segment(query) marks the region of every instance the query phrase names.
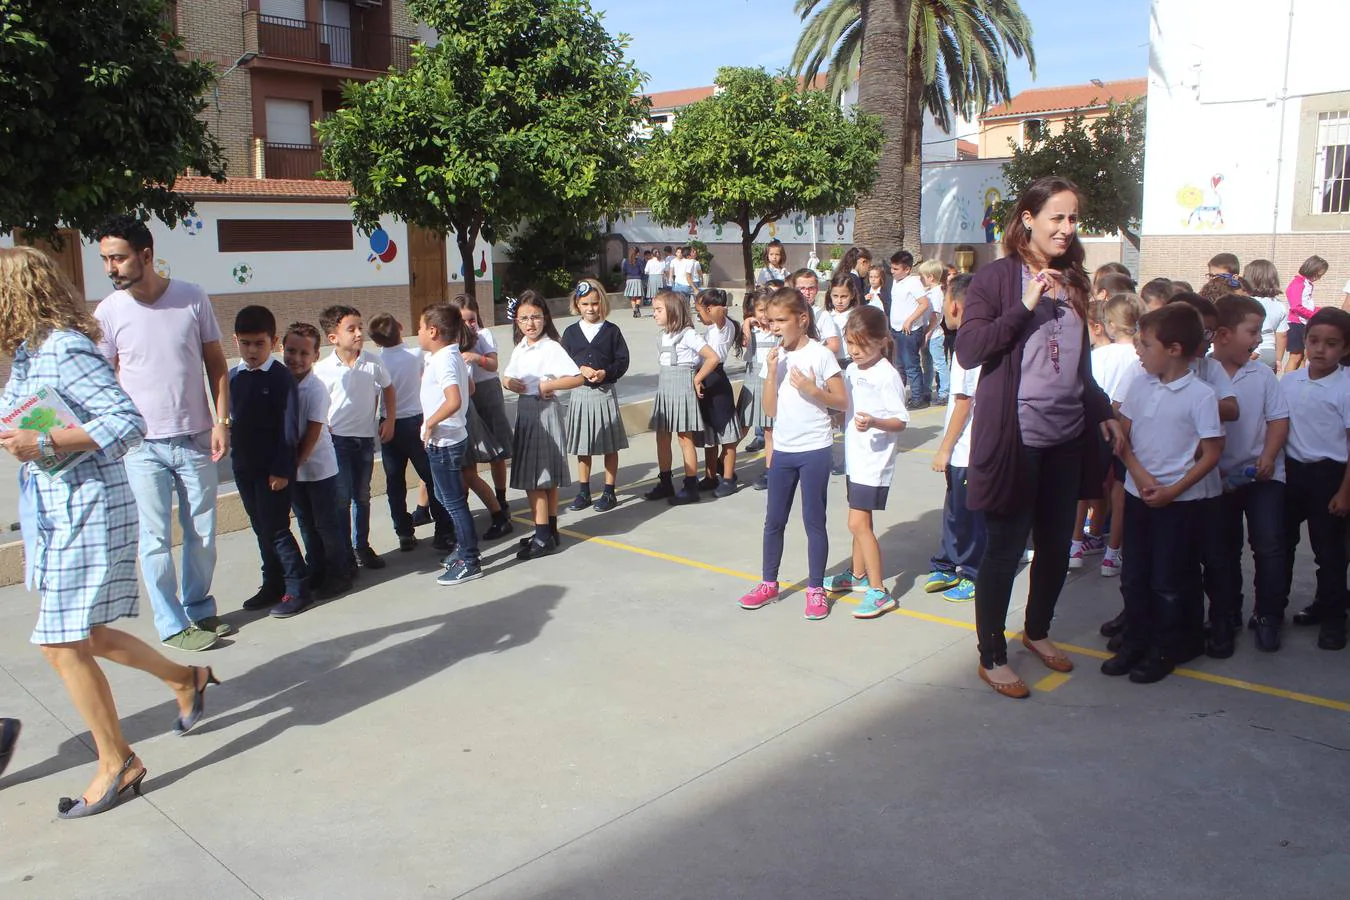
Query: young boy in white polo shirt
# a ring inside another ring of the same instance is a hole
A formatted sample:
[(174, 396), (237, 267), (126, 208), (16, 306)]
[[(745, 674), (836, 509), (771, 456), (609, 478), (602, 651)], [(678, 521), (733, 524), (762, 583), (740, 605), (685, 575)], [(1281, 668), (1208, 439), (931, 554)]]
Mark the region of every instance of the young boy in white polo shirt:
[(1124, 558), (1121, 589), (1127, 615), (1120, 650), (1101, 665), (1104, 675), (1127, 676), (1135, 683), (1155, 683), (1201, 652), (1189, 623), (1202, 615), (1203, 603), (1199, 555), (1194, 536), (1215, 523), (1203, 521), (1206, 491), (1203, 481), (1219, 463), (1224, 441), (1215, 392), (1190, 371), (1189, 363), (1205, 341), (1203, 321), (1194, 309), (1184, 304), (1172, 304), (1141, 317), (1139, 324), (1139, 357), (1148, 377), (1135, 381), (1119, 411), (1127, 439), (1122, 458), (1126, 466), (1125, 541), (1130, 550)]
[(397, 410), (396, 394), (387, 371), (376, 356), (363, 351), (364, 335), (361, 313), (352, 306), (333, 305), (320, 313), (320, 326), (334, 347), (334, 352), (313, 366), (313, 371), (326, 386), (330, 395), (329, 426), (338, 460), (339, 474), (351, 502), (351, 535), (354, 563), (372, 569), (382, 569), (386, 564), (369, 545), (370, 504), (370, 485), (377, 439), (384, 444), (393, 438), (395, 422), (393, 417), (376, 420), (382, 398), (385, 410)]
[(1322, 308), (1308, 320), (1304, 335), (1306, 367), (1285, 374), (1279, 384), (1289, 407), (1290, 431), (1286, 449), (1287, 484), (1284, 527), (1287, 551), (1285, 581), (1286, 592), (1291, 585), (1300, 528), (1306, 521), (1317, 572), (1317, 588), (1314, 602), (1294, 616), (1295, 625), (1319, 625), (1318, 648), (1337, 651), (1346, 647), (1347, 573), (1347, 515), (1350, 511), (1350, 469), (1347, 465), (1347, 443), (1350, 439), (1350, 376), (1339, 364), (1350, 345), (1350, 313), (1334, 308)]
[(1218, 327), (1214, 336), (1213, 357), (1230, 376), (1241, 412), (1239, 419), (1224, 424), (1225, 444), (1219, 467), (1223, 485), (1218, 526), (1226, 556), (1211, 572), (1218, 582), (1211, 603), (1207, 656), (1226, 659), (1234, 653), (1236, 635), (1241, 626), (1243, 601), (1242, 560), (1245, 522), (1254, 558), (1256, 649), (1269, 653), (1278, 650), (1287, 594), (1284, 563), (1285, 447), (1289, 431), (1289, 409), (1271, 367), (1251, 356), (1260, 343), (1266, 308), (1255, 298), (1231, 295), (1217, 299)]

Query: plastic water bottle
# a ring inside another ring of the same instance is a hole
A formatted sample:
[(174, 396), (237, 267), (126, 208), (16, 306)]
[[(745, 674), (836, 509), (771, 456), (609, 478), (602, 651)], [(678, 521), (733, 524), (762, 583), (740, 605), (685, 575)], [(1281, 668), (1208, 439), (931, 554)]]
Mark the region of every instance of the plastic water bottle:
[(1226, 491), (1232, 491), (1254, 481), (1257, 474), (1257, 468), (1253, 465), (1249, 465), (1240, 470), (1232, 472), (1224, 478), (1224, 487)]

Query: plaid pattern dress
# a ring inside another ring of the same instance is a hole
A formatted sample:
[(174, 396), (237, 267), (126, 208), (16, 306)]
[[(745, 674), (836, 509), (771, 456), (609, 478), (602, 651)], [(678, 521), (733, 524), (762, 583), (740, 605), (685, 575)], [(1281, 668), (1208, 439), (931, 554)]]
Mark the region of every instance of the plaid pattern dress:
[(24, 507), (21, 519), (25, 540), (30, 590), (35, 586), (41, 596), (38, 623), (29, 640), (36, 644), (70, 643), (89, 637), (91, 627), (137, 615), (138, 587), (136, 567), (138, 523), (136, 505), (120, 458), (143, 439), (146, 422), (117, 382), (112, 367), (88, 337), (75, 331), (53, 331), (35, 352), (24, 343), (17, 352), (0, 404), (6, 410), (41, 387), (53, 387), (84, 424), (85, 431), (102, 449), (54, 479), (25, 464), (19, 471)]

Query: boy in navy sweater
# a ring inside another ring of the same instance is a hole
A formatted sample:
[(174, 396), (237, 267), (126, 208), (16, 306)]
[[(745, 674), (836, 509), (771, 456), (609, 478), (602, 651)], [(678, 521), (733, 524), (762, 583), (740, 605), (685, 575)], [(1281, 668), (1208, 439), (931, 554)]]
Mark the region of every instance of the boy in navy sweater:
[(286, 367), (271, 357), (276, 343), (276, 323), (273, 314), (263, 306), (246, 306), (236, 316), (234, 332), (241, 363), (230, 371), (231, 459), (236, 486), (258, 542), (262, 563), (263, 584), (257, 593), (242, 605), (247, 611), (273, 607), (272, 613), (280, 617), (294, 614), (304, 608), (303, 580), (306, 572), (301, 552), (290, 529), (291, 487), (297, 471), (298, 419), (296, 381)]

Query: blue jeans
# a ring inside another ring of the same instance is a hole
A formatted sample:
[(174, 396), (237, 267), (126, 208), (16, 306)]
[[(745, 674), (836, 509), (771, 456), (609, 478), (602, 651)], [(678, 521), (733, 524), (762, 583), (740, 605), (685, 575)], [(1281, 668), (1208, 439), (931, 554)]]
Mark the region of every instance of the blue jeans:
[(429, 499), (430, 512), (435, 523), (435, 535), (446, 535), (450, 532), (448, 515), (434, 495), (426, 447), (420, 437), (423, 415), (396, 418), (394, 435), (391, 441), (381, 445), (381, 457), (386, 479), (386, 495), (395, 532), (400, 538), (414, 536), (414, 529), (407, 505), (406, 469), (409, 462), (432, 495)]
[(924, 355), (925, 371), (925, 387), (933, 388), (934, 377), (936, 373), (936, 397), (945, 399), (949, 392), (949, 366), (945, 350), (945, 341), (944, 334), (941, 328), (934, 328), (927, 342)]
[(373, 470), (376, 438), (367, 438), (332, 435), (332, 441), (336, 452), (339, 470), (338, 477), (343, 490), (350, 499), (351, 513), (351, 545), (353, 549), (369, 547), (370, 503), (370, 484)]
[(922, 333), (910, 333), (893, 331), (892, 335), (896, 346), (897, 366), (903, 371), (909, 390), (911, 403), (929, 402), (931, 398), (929, 387), (924, 384), (924, 375), (922, 367), (922, 352), (921, 345)]
[(350, 570), (350, 549), (347, 541), (346, 512), (350, 503), (342, 488), (342, 479), (336, 475), (326, 479), (309, 482), (296, 481), (292, 486), (291, 506), (299, 527), (304, 546), (310, 590), (317, 588), (331, 575), (340, 581), (346, 579)]
[(469, 441), (465, 440), (450, 446), (428, 445), (427, 450), (436, 497), (447, 512), (453, 524), (457, 546), (456, 555), (471, 566), (479, 565), (479, 552), (476, 532), (467, 501), (467, 495), (462, 470), (469, 455)]
[(302, 596), (306, 571), (305, 564), (290, 528), (291, 500), (295, 482), (289, 482), (283, 490), (273, 491), (269, 485), (269, 476), (265, 473), (243, 473), (235, 469), (235, 480), (242, 502), (257, 540), (260, 553), (263, 587), (281, 588), (285, 594), (297, 597)]
[(784, 546), (784, 532), (791, 512), (794, 496), (800, 483), (803, 505), (802, 516), (807, 535), (808, 587), (822, 587), (828, 552), (828, 538), (826, 528), (826, 505), (831, 466), (831, 446), (815, 450), (795, 453), (776, 450), (768, 471), (768, 494), (763, 539), (763, 581), (777, 582)]
[(940, 549), (930, 560), (931, 569), (936, 572), (955, 573), (959, 568), (962, 575), (973, 582), (977, 579), (981, 560), (985, 551), (986, 535), (983, 512), (970, 510), (967, 506), (967, 468), (948, 466), (946, 470), (947, 487), (943, 509)]
[[(153, 611), (155, 628), (162, 640), (178, 633), (194, 622), (217, 614), (216, 602), (210, 593), (216, 559), (216, 503), (218, 484), (217, 464), (211, 459), (209, 431), (193, 435), (147, 440), (124, 456), (124, 464), (139, 514), (139, 563)], [(181, 582), (176, 576), (171, 549), (172, 532), (171, 509), (175, 495), (178, 502), (178, 519), (183, 533)]]

